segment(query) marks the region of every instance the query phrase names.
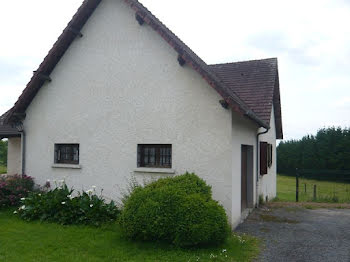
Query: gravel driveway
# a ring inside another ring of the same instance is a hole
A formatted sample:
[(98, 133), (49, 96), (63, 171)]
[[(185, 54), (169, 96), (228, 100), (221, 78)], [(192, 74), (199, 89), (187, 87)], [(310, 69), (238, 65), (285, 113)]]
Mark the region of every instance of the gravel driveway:
[(277, 207), (266, 206), (256, 210), (249, 216), (247, 220), (238, 227), (236, 231), (251, 234), (263, 240), (263, 249), (257, 261), (285, 261), (292, 262), (296, 261), (319, 262), (326, 261), (345, 262), (350, 262), (350, 209), (338, 209), (326, 208), (309, 209), (295, 206)]

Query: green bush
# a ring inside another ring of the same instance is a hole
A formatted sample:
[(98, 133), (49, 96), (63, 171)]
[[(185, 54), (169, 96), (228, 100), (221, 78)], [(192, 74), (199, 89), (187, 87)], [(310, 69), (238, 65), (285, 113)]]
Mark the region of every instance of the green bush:
[(34, 185), (34, 181), (32, 177), (24, 175), (14, 175), (12, 176), (8, 176), (0, 177), (0, 208), (3, 207), (18, 206), (20, 202), (20, 199), (27, 196), (29, 192), (33, 190)]
[(227, 220), (226, 214), (222, 206), (212, 199), (211, 187), (207, 185), (204, 181), (194, 174), (187, 173), (183, 175), (170, 178), (163, 178), (158, 180), (143, 187), (136, 187), (127, 199), (123, 208), (120, 221), (125, 234), (129, 238), (138, 240), (155, 241), (163, 241), (171, 243), (178, 246), (196, 246), (212, 244), (218, 244), (224, 241), (228, 235), (230, 230)]
[[(0, 166), (6, 166), (7, 164), (7, 159), (8, 145), (8, 141), (2, 141), (0, 138)], [(0, 173), (1, 174), (2, 174), (1, 170)]]
[(82, 193), (78, 192), (77, 196), (73, 197), (74, 191), (73, 189), (69, 189), (65, 183), (61, 181), (62, 185), (54, 189), (39, 193), (35, 192), (30, 193), (28, 197), (22, 199), (22, 205), (16, 213), (18, 213), (20, 217), (28, 221), (35, 220), (54, 222), (62, 224), (81, 224), (98, 226), (105, 222), (116, 220), (119, 210), (112, 200), (108, 205), (102, 197), (95, 194), (94, 190), (90, 190)]

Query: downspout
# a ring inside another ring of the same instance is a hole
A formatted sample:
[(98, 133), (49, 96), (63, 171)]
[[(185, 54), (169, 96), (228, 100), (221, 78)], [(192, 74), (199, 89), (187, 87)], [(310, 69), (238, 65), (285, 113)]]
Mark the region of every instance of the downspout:
[(268, 132), (270, 128), (266, 128), (266, 130), (262, 132), (258, 133), (257, 132), (256, 141), (256, 208), (259, 207), (259, 196), (258, 192), (259, 184), (259, 163), (260, 165), (259, 158), (259, 136)]
[(18, 121), (20, 122), (16, 122), (15, 125), (16, 129), (21, 133), (21, 166), (22, 175), (25, 175), (25, 146), (26, 138), (24, 128), (22, 121)]
[[(266, 130), (257, 134), (256, 139), (256, 209), (259, 205), (259, 196), (258, 192), (259, 184), (259, 143), (259, 136), (268, 132), (270, 128), (270, 126), (256, 116), (253, 111), (249, 110), (248, 109), (245, 113), (246, 116), (252, 119), (258, 123), (260, 125), (258, 126), (266, 129)], [(223, 105), (221, 102), (221, 101), (219, 102)]]

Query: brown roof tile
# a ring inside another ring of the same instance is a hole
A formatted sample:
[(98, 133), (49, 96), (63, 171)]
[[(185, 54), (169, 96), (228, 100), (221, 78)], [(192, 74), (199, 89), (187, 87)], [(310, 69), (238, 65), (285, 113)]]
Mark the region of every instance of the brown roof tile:
[(226, 85), (229, 89), (240, 97), (258, 117), (270, 125), (270, 120), (272, 105), (274, 105), (277, 137), (282, 139), (283, 135), (282, 130), (281, 114), (279, 90), (278, 68), (277, 59), (275, 58), (271, 58), (269, 59), (255, 60), (240, 62), (209, 65), (209, 66)]
[(20, 132), (18, 132), (18, 130), (10, 125), (11, 124), (5, 124), (4, 121), (7, 115), (9, 114), (10, 110), (4, 113), (4, 114), (0, 116), (0, 139), (4, 138), (15, 137), (20, 136)]

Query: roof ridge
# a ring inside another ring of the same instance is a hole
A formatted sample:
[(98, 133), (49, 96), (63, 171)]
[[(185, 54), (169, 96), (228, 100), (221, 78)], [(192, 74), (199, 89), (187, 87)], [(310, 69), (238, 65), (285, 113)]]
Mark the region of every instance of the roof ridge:
[(5, 119), (12, 109), (13, 108), (11, 108), (0, 116), (0, 140), (4, 138), (15, 137), (16, 137), (20, 136), (20, 132), (14, 127), (12, 125), (4, 123)]
[[(136, 13), (139, 16), (169, 44), (187, 64), (200, 74), (208, 83), (212, 87), (216, 90), (231, 107), (236, 112), (251, 119), (261, 126), (268, 128), (269, 126), (266, 122), (256, 115), (246, 103), (222, 81), (207, 63), (206, 63), (195, 53), (175, 34), (141, 3), (137, 0), (124, 0)], [(38, 69), (34, 74), (18, 99), (8, 116), (6, 116), (5, 122), (9, 122), (12, 117), (13, 113), (24, 113), (27, 108), (45, 81), (39, 76), (43, 74), (50, 75), (61, 58), (74, 40), (76, 36), (72, 31), (76, 31), (81, 29), (102, 0), (85, 0), (79, 8), (71, 20), (56, 41), (40, 65)], [(69, 27), (74, 27), (73, 30), (69, 30)]]
[(13, 107), (10, 108), (10, 109), (5, 112), (1, 115), (0, 116), (0, 125), (4, 124), (3, 123), (3, 122), (12, 109)]
[(139, 5), (144, 9), (157, 20), (157, 22), (166, 28), (171, 34), (177, 38), (178, 41), (182, 43), (184, 47), (185, 47), (194, 54), (202, 61), (200, 62), (206, 63), (204, 64), (208, 65), (206, 62), (197, 55), (196, 54), (186, 43), (182, 41), (180, 37), (179, 37), (168, 27), (152, 12), (145, 6), (139, 1), (137, 0), (123, 0), (126, 2), (134, 2), (131, 4), (135, 4)]
[(283, 138), (279, 92), (278, 63), (277, 58), (268, 58), (270, 59), (254, 60), (244, 62), (210, 65), (211, 69), (231, 88), (231, 90), (236, 92), (260, 118), (269, 124), (271, 119), (272, 105), (275, 109), (274, 113), (275, 119), (276, 131), (278, 138)]
[[(210, 67), (207, 63), (203, 60), (190, 48), (175, 34), (163, 23), (150, 11), (141, 3), (137, 0), (123, 0), (127, 3), (130, 4), (133, 9), (144, 19), (146, 23), (152, 27), (157, 32), (174, 48), (183, 59), (187, 62), (186, 55), (182, 52), (187, 52), (190, 57), (192, 61), (188, 63), (193, 69), (200, 73), (205, 80), (231, 105), (232, 109), (241, 114), (250, 118), (257, 123), (262, 126), (268, 128), (269, 126), (266, 122), (259, 118), (245, 102), (234, 92), (227, 86), (224, 82)], [(172, 37), (172, 39), (167, 39), (165, 34), (170, 34)], [(180, 42), (181, 46), (173, 46), (179, 43), (171, 43), (173, 42)], [(165, 28), (166, 32), (159, 32), (158, 30), (163, 31)], [(157, 24), (156, 26), (151, 22), (155, 22)], [(194, 66), (193, 62), (199, 64)], [(164, 28), (159, 29), (162, 25)], [(150, 21), (148, 16), (152, 19)], [(153, 19), (156, 21), (151, 21)]]
[(225, 65), (236, 64), (241, 63), (254, 62), (261, 61), (272, 60), (276, 60), (277, 62), (278, 58), (276, 57), (271, 57), (271, 58), (255, 59), (249, 60), (245, 60), (233, 62), (217, 63), (213, 64), (209, 64), (209, 66), (221, 65)]

